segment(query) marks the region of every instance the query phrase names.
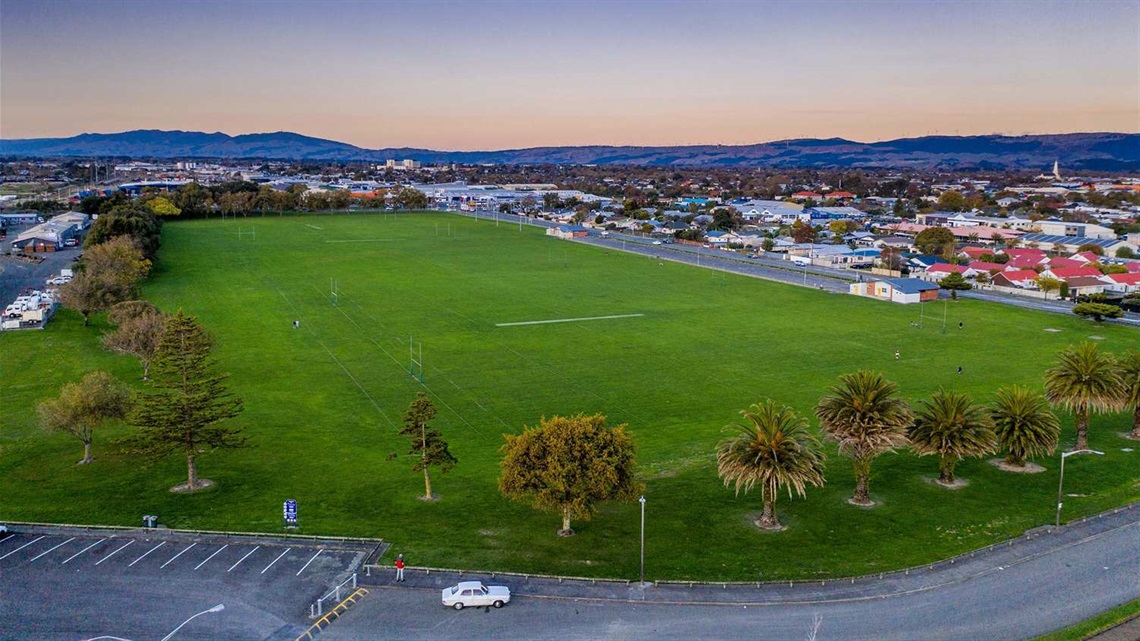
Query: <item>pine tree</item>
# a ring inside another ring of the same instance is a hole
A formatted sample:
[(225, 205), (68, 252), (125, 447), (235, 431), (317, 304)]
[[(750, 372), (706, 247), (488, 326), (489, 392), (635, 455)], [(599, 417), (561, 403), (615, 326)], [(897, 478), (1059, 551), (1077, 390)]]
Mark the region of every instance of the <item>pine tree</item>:
[(423, 500), (429, 501), (433, 500), (429, 471), (430, 466), (439, 466), (442, 474), (448, 472), (458, 461), (450, 452), (438, 429), (429, 428), (429, 421), (437, 414), (433, 403), (423, 392), (419, 392), (416, 399), (412, 402), (403, 418), (404, 427), (400, 429), (399, 434), (408, 437), (411, 442), (410, 454), (418, 457), (412, 470), (424, 472), (425, 494)]
[(131, 421), (142, 431), (129, 441), (135, 451), (149, 458), (161, 458), (177, 453), (186, 456), (188, 480), (185, 489), (192, 491), (205, 486), (199, 482), (196, 459), (199, 454), (214, 448), (235, 448), (247, 446), (247, 440), (239, 428), (225, 425), (225, 421), (238, 415), (243, 408), (242, 401), (231, 394), (224, 385), (229, 374), (214, 373), (216, 365), (211, 356), (213, 342), (195, 318), (186, 316), (180, 309), (178, 314), (167, 319), (151, 369), (150, 384), (154, 392), (140, 395)]

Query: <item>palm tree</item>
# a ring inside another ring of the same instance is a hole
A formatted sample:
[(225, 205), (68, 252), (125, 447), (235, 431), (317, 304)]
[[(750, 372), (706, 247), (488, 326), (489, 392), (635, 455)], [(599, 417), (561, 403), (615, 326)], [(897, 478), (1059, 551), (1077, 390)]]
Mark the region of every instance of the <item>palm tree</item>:
[(1026, 459), (1053, 453), (1058, 445), (1061, 427), (1059, 419), (1049, 408), (1046, 400), (1041, 394), (1024, 387), (1014, 386), (998, 390), (991, 412), (1000, 445), (1009, 452), (1004, 462), (1011, 466), (1024, 468)]
[(1088, 449), (1087, 433), (1090, 413), (1112, 411), (1124, 404), (1123, 392), (1124, 384), (1111, 356), (1100, 352), (1096, 344), (1087, 342), (1075, 347), (1070, 347), (1061, 352), (1059, 362), (1045, 373), (1046, 397), (1052, 404), (1074, 412), (1077, 439), (1073, 450)]
[(955, 479), (954, 470), (957, 462), (966, 456), (979, 457), (997, 450), (997, 440), (991, 417), (983, 406), (972, 404), (968, 395), (964, 393), (940, 390), (932, 395), (931, 399), (924, 402), (917, 412), (915, 422), (908, 432), (912, 449), (921, 456), (939, 455), (939, 483), (946, 485), (954, 484)]
[(814, 410), (829, 438), (839, 444), (840, 452), (852, 458), (856, 480), (856, 488), (850, 503), (865, 506), (874, 505), (869, 496), (868, 479), (873, 459), (877, 456), (903, 446), (907, 443), (906, 431), (913, 421), (913, 412), (905, 401), (896, 397), (898, 386), (893, 382), (884, 379), (881, 374), (864, 370), (840, 376), (840, 384), (830, 388), (831, 394), (823, 396)]
[(1118, 361), (1120, 375), (1123, 380), (1124, 388), (1124, 406), (1133, 408), (1133, 424), (1129, 438), (1140, 441), (1140, 350), (1130, 350), (1120, 357)]
[(755, 404), (741, 412), (747, 423), (727, 426), (739, 430), (739, 435), (722, 442), (718, 448), (718, 472), (726, 486), (734, 482), (737, 495), (743, 489), (746, 493), (759, 483), (763, 504), (763, 512), (754, 524), (764, 529), (782, 529), (774, 508), (779, 489), (786, 486), (790, 499), (794, 491), (803, 498), (807, 484), (819, 487), (824, 484), (823, 467), (824, 458), (819, 440), (807, 431), (807, 420), (797, 416), (790, 407), (778, 406), (772, 399), (761, 404)]

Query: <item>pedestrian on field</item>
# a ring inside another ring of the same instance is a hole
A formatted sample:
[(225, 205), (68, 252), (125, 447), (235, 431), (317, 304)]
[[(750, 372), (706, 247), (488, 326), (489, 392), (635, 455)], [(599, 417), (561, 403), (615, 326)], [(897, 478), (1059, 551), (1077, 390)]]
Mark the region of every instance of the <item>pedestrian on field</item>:
[(405, 564), (403, 559), (402, 554), (397, 556), (395, 561), (396, 575), (396, 582), (404, 582), (404, 570)]
[(298, 329), (300, 324), (298, 319), (293, 321), (293, 326), (296, 330), (297, 327)]
[(901, 359), (900, 358), (900, 352), (897, 348), (894, 353), (894, 358), (897, 360)]
[(963, 325), (964, 325), (962, 321), (959, 321), (958, 325), (959, 329), (963, 329)]
[(957, 374), (961, 374), (963, 370), (962, 366), (958, 366), (957, 369)]

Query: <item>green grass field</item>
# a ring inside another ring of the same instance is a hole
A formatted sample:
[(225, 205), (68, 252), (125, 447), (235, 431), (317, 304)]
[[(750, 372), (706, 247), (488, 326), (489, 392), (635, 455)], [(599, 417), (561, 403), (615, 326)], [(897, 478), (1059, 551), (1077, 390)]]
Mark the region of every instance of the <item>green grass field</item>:
[[(184, 462), (175, 458), (144, 468), (111, 443), (129, 429), (117, 426), (96, 437), (94, 465), (75, 467), (82, 445), (65, 435), (45, 435), (36, 426), (34, 404), (91, 369), (103, 368), (136, 382), (142, 371), (134, 360), (100, 350), (101, 319), (84, 329), (76, 315), (63, 311), (46, 331), (1, 335), (0, 519), (138, 525), (142, 514), (157, 514), (170, 527), (278, 532), (283, 499), (298, 499), (303, 533), (384, 537), (413, 564), (590, 576), (637, 577), (638, 505), (608, 505), (567, 540), (555, 536), (559, 518), (504, 500), (496, 489), (501, 438), (554, 413), (603, 412), (612, 424), (629, 423), (647, 487), (647, 578), (748, 580), (853, 575), (916, 565), (975, 548), (1052, 521), (1056, 489), (1056, 461), (1044, 461), (1048, 474), (1006, 475), (983, 461), (964, 461), (958, 471), (971, 485), (953, 493), (930, 485), (938, 462), (906, 453), (879, 458), (870, 488), (880, 507), (866, 511), (845, 504), (853, 485), (850, 463), (829, 448), (827, 487), (777, 505), (788, 531), (762, 534), (749, 524), (760, 508), (758, 494), (736, 497), (716, 476), (713, 450), (740, 409), (769, 396), (806, 414), (840, 374), (864, 367), (883, 371), (914, 402), (940, 387), (965, 390), (985, 402), (999, 385), (1036, 384), (1061, 348), (1095, 335), (1109, 351), (1137, 345), (1137, 330), (972, 301), (926, 305), (923, 328), (913, 328), (921, 309), (765, 282), (553, 239), (537, 231), (442, 214), (314, 216), (167, 224), (160, 262), (144, 293), (162, 308), (195, 314), (218, 338), (218, 358), (247, 409), (238, 419), (257, 447), (202, 456), (199, 471), (218, 486), (188, 497), (167, 491), (186, 476)], [(1075, 457), (1066, 464), (1066, 519), (1140, 499), (1140, 452), (1124, 452), (1129, 416), (1094, 416), (1090, 442), (1107, 457)], [(421, 503), (422, 477), (410, 470), (406, 441), (396, 435), (399, 420), (420, 386), (409, 374), (409, 340), (422, 345), (425, 387), (440, 408), (436, 421), (460, 463), (450, 474), (432, 476), (439, 502)], [(606, 320), (498, 327), (503, 323), (637, 314)], [(338, 283), (339, 306), (330, 305), (330, 278)], [(1071, 416), (1062, 441), (1072, 442)]]

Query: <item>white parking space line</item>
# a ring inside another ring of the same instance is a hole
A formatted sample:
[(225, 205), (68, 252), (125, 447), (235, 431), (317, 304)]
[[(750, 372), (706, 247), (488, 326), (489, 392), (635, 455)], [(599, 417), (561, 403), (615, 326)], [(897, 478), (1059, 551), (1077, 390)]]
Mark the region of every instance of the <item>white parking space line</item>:
[(194, 569), (195, 571), (204, 565), (215, 556), (221, 552), (228, 547), (228, 544), (224, 544), (224, 545), (196, 566)]
[(133, 540), (131, 540), (107, 556), (95, 563), (96, 566), (104, 562), (112, 557), (119, 552), (136, 542)]
[(164, 568), (175, 560), (180, 556), (191, 549), (197, 545), (197, 543), (192, 543), (192, 544), (180, 552), (170, 559), (160, 567), (160, 569)]
[(12, 534), (12, 535), (5, 536), (4, 538), (0, 539), (0, 543), (3, 543), (9, 540), (17, 538), (16, 535)]
[(226, 572), (230, 572), (243, 562), (247, 558), (259, 549), (261, 545), (258, 545), (252, 550), (240, 559), (232, 566)]
[(3, 556), (0, 556), (0, 560), (2, 560), (29, 546), (46, 537), (45, 536), (41, 536), (37, 538), (16, 549), (9, 552)]
[(163, 541), (143, 554), (130, 563), (127, 567), (131, 567), (156, 550), (161, 547), (167, 542)]
[(76, 539), (73, 537), (51, 548), (28, 560), (28, 563), (34, 562), (34, 561), (59, 548)]
[(273, 565), (287, 554), (289, 550), (287, 547), (282, 553), (260, 572), (263, 574), (270, 569)]
[(297, 572), (295, 576), (299, 576), (319, 555), (324, 551), (319, 549), (314, 556)]
[(62, 562), (62, 564), (65, 564), (101, 543), (107, 539), (100, 539), (70, 557)]

